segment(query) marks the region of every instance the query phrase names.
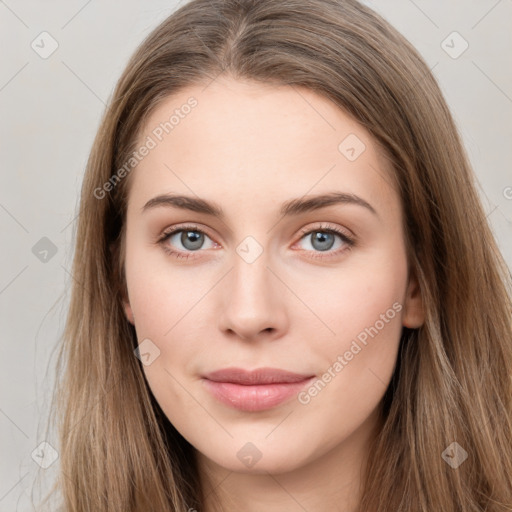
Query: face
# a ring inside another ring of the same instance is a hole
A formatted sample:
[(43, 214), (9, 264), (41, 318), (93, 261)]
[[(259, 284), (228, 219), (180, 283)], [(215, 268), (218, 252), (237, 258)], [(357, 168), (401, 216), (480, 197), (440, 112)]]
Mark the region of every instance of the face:
[(211, 463), (238, 472), (283, 472), (297, 469), (337, 451), (347, 453), (357, 437), (370, 430), (395, 366), (402, 326), (419, 327), (423, 319), (417, 284), (408, 271), (400, 199), (393, 185), (392, 170), (368, 132), (329, 101), (308, 90), (218, 79), (207, 87), (190, 87), (167, 99), (149, 118), (139, 142), (151, 148), (130, 175), (125, 246), (125, 268), (127, 284), (126, 315), (136, 328), (145, 373), (153, 394), (176, 429)]

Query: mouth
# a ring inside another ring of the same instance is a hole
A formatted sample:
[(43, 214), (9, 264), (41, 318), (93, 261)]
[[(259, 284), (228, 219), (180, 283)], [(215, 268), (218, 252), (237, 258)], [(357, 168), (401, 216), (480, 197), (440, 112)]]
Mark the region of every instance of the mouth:
[(267, 410), (285, 402), (298, 393), (306, 386), (311, 383), (315, 376), (311, 374), (300, 374), (273, 368), (261, 368), (251, 371), (238, 368), (226, 368), (203, 376), (202, 381), (208, 391), (221, 403), (242, 411), (253, 412)]

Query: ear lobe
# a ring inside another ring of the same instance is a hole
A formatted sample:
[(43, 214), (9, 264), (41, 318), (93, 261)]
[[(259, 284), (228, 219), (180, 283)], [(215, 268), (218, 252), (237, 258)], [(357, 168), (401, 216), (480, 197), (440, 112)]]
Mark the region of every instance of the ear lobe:
[(421, 327), (424, 323), (425, 317), (423, 304), (420, 287), (416, 277), (411, 275), (407, 288), (404, 307), (404, 312), (402, 318), (402, 325), (412, 329)]

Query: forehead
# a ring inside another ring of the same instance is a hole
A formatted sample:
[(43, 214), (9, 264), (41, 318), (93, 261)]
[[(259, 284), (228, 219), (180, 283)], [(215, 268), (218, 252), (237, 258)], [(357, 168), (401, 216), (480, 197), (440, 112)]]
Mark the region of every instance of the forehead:
[(257, 82), (220, 78), (209, 84), (188, 87), (166, 98), (155, 110), (144, 125), (137, 147), (145, 145), (152, 146), (133, 172), (133, 195), (148, 199), (152, 195), (178, 190), (206, 197), (214, 195), (226, 201), (232, 199), (248, 201), (247, 205), (257, 206), (257, 201), (281, 201), (287, 198), (336, 189), (361, 194), (379, 204), (391, 199), (392, 169), (388, 160), (369, 132), (329, 100), (303, 88), (270, 85)]

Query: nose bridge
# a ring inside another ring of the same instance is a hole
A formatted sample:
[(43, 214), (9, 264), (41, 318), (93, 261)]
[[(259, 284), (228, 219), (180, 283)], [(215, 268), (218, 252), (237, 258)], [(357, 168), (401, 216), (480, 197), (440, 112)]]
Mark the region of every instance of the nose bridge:
[(235, 258), (234, 267), (232, 274), (232, 282), (231, 286), (232, 292), (232, 298), (238, 300), (241, 305), (249, 306), (251, 305), (260, 307), (264, 304), (268, 304), (271, 299), (272, 294), (270, 288), (272, 286), (269, 279), (270, 272), (267, 268), (267, 259), (261, 255), (256, 261), (249, 263), (238, 257)]
[(266, 331), (279, 332), (285, 327), (286, 319), (283, 297), (283, 290), (279, 289), (279, 282), (268, 269), (269, 259), (266, 252), (261, 252), (255, 259), (247, 257), (243, 250), (246, 246), (242, 243), (237, 249), (237, 253), (233, 257), (233, 263), (234, 267), (227, 281), (225, 304), (222, 314), (221, 329), (233, 331), (242, 338), (247, 339), (257, 336), (261, 332)]

